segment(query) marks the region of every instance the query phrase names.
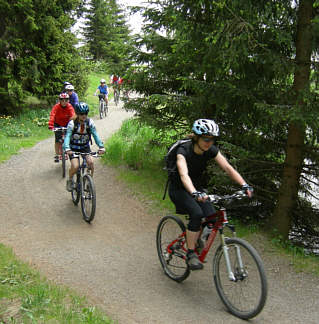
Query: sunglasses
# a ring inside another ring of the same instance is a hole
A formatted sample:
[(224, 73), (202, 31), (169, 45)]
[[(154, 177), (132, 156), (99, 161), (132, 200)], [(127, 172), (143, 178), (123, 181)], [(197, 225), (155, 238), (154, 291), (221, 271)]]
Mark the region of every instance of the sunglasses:
[(89, 115), (86, 113), (78, 113), (78, 115)]
[(69, 101), (69, 99), (60, 99), (60, 101), (64, 101), (65, 102)]
[(205, 137), (201, 137), (201, 138), (204, 142), (209, 143), (214, 142), (215, 139), (213, 138)]

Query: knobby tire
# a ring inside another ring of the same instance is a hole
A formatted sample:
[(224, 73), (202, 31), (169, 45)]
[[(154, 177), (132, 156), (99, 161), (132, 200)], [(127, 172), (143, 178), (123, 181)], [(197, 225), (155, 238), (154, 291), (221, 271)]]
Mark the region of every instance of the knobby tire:
[[(239, 238), (227, 238), (225, 242), (227, 246), (230, 260), (230, 263), (236, 279), (235, 281), (231, 281), (228, 276), (223, 247), (220, 245), (215, 254), (213, 261), (213, 273), (215, 285), (218, 293), (222, 301), (228, 310), (234, 315), (242, 319), (251, 319), (261, 312), (265, 304), (267, 297), (267, 281), (263, 263), (257, 251), (247, 242)], [(239, 246), (244, 271), (240, 271), (236, 250)]]
[(81, 199), (81, 206), (83, 218), (85, 221), (89, 223), (94, 219), (96, 207), (96, 193), (94, 184), (93, 179), (89, 174), (87, 174), (83, 176), (83, 183)]
[(66, 174), (66, 157), (65, 153), (66, 154), (64, 150), (62, 150), (62, 177), (65, 178)]
[[(190, 270), (185, 260), (186, 256), (186, 240), (185, 236), (181, 236), (186, 230), (185, 226), (181, 219), (175, 216), (164, 216), (161, 220), (158, 226), (156, 236), (156, 242), (158, 255), (165, 274), (170, 278), (177, 282), (181, 282), (187, 278), (190, 274)], [(177, 241), (171, 246), (172, 253), (169, 252), (167, 248), (173, 241)]]
[(103, 104), (102, 100), (100, 100), (99, 107), (99, 113), (100, 119), (103, 119), (104, 112), (103, 109)]
[(76, 179), (76, 188), (73, 189), (71, 193), (73, 203), (75, 204), (73, 205), (78, 205), (81, 196), (81, 192), (80, 175), (78, 174), (76, 175), (74, 175), (73, 180)]

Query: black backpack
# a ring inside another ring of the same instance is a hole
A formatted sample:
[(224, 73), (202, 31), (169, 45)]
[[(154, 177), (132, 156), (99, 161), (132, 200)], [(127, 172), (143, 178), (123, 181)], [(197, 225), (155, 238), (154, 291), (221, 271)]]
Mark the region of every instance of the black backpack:
[(166, 170), (168, 174), (168, 178), (165, 187), (163, 198), (163, 200), (165, 199), (168, 186), (168, 185), (171, 180), (171, 179), (175, 177), (178, 171), (176, 162), (177, 156), (177, 150), (179, 146), (185, 143), (191, 142), (191, 139), (181, 139), (172, 144), (168, 149), (168, 151), (165, 156), (164, 159), (165, 165), (164, 170)]

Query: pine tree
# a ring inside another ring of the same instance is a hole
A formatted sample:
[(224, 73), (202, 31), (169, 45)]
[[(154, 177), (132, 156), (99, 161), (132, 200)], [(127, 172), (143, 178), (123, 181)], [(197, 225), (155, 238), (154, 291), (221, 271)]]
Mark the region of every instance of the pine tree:
[(129, 29), (126, 22), (123, 10), (119, 6), (115, 0), (91, 0), (87, 9), (85, 26), (83, 32), (86, 41), (90, 52), (94, 61), (103, 61), (107, 63), (112, 72), (120, 73), (118, 72), (125, 70), (128, 65), (128, 56), (130, 45)]

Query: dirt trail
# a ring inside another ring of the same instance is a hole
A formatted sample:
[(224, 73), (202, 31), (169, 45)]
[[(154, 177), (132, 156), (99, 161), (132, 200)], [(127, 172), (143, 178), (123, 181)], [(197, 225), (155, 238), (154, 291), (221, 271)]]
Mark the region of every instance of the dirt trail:
[[(112, 169), (95, 160), (96, 170), (94, 179), (97, 193), (97, 210), (95, 218), (91, 226), (82, 220), (79, 207), (73, 205), (70, 195), (65, 189), (65, 181), (61, 177), (60, 166), (53, 163), (53, 137), (11, 158), (8, 162), (0, 164), (0, 176), (2, 180), (0, 191), (0, 241), (12, 247), (20, 258), (31, 263), (51, 280), (69, 286), (86, 295), (91, 302), (101, 307), (115, 320), (122, 324), (147, 323), (160, 323), (165, 324), (188, 323), (205, 324), (209, 323), (228, 324), (245, 323), (226, 312), (217, 294), (212, 282), (211, 255), (203, 271), (195, 272), (182, 284), (178, 284), (164, 276), (158, 260), (155, 243), (155, 234), (157, 225), (162, 215), (149, 214), (143, 204), (123, 184), (118, 182)], [(261, 314), (249, 322), (261, 324), (279, 324), (292, 323), (319, 324), (319, 282), (318, 278), (300, 273), (296, 274), (283, 258), (271, 256), (271, 251), (264, 251), (261, 243), (258, 249), (263, 255), (269, 281), (269, 297), (265, 308)], [(108, 118), (95, 121), (102, 137), (107, 138), (130, 114), (111, 105)]]

